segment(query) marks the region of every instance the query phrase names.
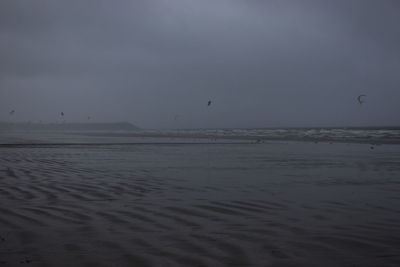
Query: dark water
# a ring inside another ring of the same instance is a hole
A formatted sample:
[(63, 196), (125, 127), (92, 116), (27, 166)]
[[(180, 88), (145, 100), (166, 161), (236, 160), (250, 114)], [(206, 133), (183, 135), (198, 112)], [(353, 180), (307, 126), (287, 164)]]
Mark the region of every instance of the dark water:
[(222, 138), (248, 138), (264, 140), (288, 140), (305, 141), (309, 140), (318, 141), (337, 141), (346, 142), (395, 143), (400, 144), (400, 127), (380, 127), (358, 128), (352, 128), (275, 128), (274, 129), (264, 128), (234, 129), (204, 129), (190, 130), (154, 131), (163, 134), (169, 134), (202, 136), (206, 136)]
[(108, 131), (77, 131), (72, 129), (69, 131), (35, 131), (28, 129), (24, 131), (10, 131), (0, 130), (0, 144), (12, 143), (16, 144), (21, 143), (87, 143), (144, 143), (187, 142), (191, 143), (196, 142), (226, 142), (226, 140), (238, 142), (258, 142), (279, 140), (282, 141), (298, 141), (331, 142), (366, 143), (373, 144), (400, 144), (400, 127), (371, 127), (369, 128), (284, 128), (280, 129), (276, 128), (272, 129), (263, 128), (235, 129), (192, 129), (186, 130), (182, 129), (166, 130)]

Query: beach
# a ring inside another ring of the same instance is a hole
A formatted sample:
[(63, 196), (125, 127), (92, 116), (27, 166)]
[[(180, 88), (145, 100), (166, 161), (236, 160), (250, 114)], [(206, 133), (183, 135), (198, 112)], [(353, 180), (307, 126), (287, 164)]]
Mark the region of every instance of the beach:
[(400, 146), (391, 144), (378, 145), (346, 143), (278, 141), (252, 142), (229, 142), (168, 139), (164, 142), (102, 142), (48, 143), (7, 141), (0, 148), (0, 266), (272, 266), (400, 266)]
[(400, 267), (400, 0), (307, 1), (159, 0), (90, 1), (80, 0), (52, 1), (0, 0), (0, 267)]

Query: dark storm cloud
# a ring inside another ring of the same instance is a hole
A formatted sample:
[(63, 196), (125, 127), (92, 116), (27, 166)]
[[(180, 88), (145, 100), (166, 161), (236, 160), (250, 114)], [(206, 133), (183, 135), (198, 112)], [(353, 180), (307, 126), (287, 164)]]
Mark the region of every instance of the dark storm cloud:
[[(58, 119), (59, 110), (65, 110), (67, 119), (75, 121), (84, 120), (89, 115), (98, 120), (127, 120), (144, 127), (218, 127), (326, 125), (366, 125), (399, 124), (399, 115), (400, 56), (399, 5), (397, 1), (266, 1), (212, 0), (84, 1), (42, 1), (2, 0), (0, 6), (0, 120), (7, 120), (8, 111), (14, 108), (17, 112), (12, 119), (54, 121)], [(362, 93), (368, 95), (365, 105), (359, 106), (355, 97)], [(207, 108), (208, 99), (213, 99), (213, 105)]]

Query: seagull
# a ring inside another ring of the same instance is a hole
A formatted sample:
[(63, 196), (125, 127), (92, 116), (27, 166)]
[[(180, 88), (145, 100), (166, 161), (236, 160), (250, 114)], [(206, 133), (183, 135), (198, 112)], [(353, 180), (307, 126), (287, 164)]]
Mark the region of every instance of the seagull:
[(357, 99), (360, 105), (361, 105), (365, 102), (361, 99), (364, 97), (366, 97), (366, 95), (362, 95), (364, 94), (360, 95), (357, 97)]

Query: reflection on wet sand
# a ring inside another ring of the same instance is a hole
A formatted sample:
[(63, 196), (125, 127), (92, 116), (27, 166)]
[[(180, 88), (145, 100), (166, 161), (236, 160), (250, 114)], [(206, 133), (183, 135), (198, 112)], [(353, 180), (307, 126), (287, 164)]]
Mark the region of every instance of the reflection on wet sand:
[(35, 146), (1, 147), (0, 159), (0, 264), (6, 266), (26, 265), (33, 266), (322, 266), (399, 266), (400, 207), (400, 149), (395, 146), (383, 146), (371, 152), (366, 145), (295, 143), (255, 144), (216, 144), (208, 146), (185, 145), (109, 146)]

